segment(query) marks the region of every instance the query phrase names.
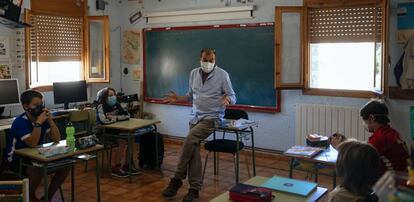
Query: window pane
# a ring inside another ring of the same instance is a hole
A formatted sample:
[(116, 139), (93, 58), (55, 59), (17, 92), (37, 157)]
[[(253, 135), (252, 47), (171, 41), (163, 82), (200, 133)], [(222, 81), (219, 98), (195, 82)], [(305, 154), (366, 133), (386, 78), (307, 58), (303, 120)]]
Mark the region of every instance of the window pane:
[(281, 71), (282, 75), (281, 78), (281, 82), (286, 84), (293, 83), (301, 83), (301, 67), (302, 63), (301, 58), (301, 25), (301, 21), (302, 13), (282, 13), (282, 39), (281, 56), (282, 60)]
[(89, 52), (90, 66), (89, 77), (92, 78), (105, 78), (105, 52), (104, 47), (105, 43), (104, 34), (104, 23), (105, 22), (96, 20), (97, 21), (91, 20), (90, 19), (89, 26)]
[(332, 89), (351, 90), (373, 90), (374, 86), (374, 65), (375, 43), (371, 42), (361, 43), (312, 43), (310, 47), (311, 51), (310, 58), (311, 62), (310, 69), (310, 87), (313, 88)]
[(382, 73), (381, 75), (382, 67), (382, 60), (383, 62), (382, 53), (382, 44), (380, 43), (375, 43), (376, 47), (375, 52), (375, 82), (374, 87), (375, 91), (382, 91)]
[(77, 61), (69, 61), (65, 62), (39, 62), (36, 69), (36, 62), (32, 63), (31, 70), (32, 86), (52, 85), (53, 82), (76, 81), (83, 79), (83, 71), (81, 67), (81, 62)]

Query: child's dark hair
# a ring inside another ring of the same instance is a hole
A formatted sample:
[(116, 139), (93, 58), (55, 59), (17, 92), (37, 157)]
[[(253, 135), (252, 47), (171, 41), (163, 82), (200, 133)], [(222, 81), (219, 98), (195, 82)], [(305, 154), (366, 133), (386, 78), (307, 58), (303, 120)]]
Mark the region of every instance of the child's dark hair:
[(106, 103), (106, 99), (107, 100), (109, 95), (109, 91), (114, 91), (112, 92), (116, 93), (115, 89), (111, 88), (112, 87), (108, 87), (104, 89), (103, 89), (101, 94), (98, 95), (98, 101), (97, 99), (98, 104), (102, 104)]
[(380, 158), (378, 153), (376, 149), (372, 146), (366, 143), (361, 142), (354, 140), (348, 140), (338, 145), (338, 152), (339, 150), (336, 166), (337, 175), (341, 178), (341, 186), (342, 186), (352, 193), (362, 196), (368, 196), (372, 191), (371, 187), (375, 184), (379, 177), (379, 168)]
[(28, 90), (24, 92), (23, 92), (20, 97), (20, 100), (22, 105), (24, 104), (29, 105), (31, 103), (32, 99), (36, 97), (42, 99), (43, 99), (43, 95), (39, 92), (35, 90)]
[(363, 120), (368, 120), (371, 115), (374, 117), (374, 121), (381, 124), (386, 124), (390, 122), (390, 120), (388, 117), (389, 112), (387, 106), (382, 102), (378, 100), (373, 100), (369, 102), (364, 106), (362, 108), (360, 111), (360, 116), (361, 116)]

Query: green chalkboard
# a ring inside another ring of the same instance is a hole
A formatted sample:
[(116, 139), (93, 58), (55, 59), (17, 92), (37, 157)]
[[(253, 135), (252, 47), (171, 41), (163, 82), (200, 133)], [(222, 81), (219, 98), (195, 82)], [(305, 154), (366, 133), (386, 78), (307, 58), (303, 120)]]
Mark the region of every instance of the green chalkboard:
[(145, 81), (144, 94), (147, 101), (157, 102), (167, 93), (172, 90), (180, 94), (185, 94), (188, 90), (188, 82), (190, 71), (195, 68), (199, 67), (200, 50), (207, 47), (216, 49), (216, 61), (217, 65), (229, 73), (237, 99), (237, 104), (244, 108), (268, 111), (279, 111), (278, 94), (274, 87), (274, 26), (269, 24), (262, 26), (242, 26), (238, 25), (230, 26), (214, 26), (170, 28), (163, 28), (146, 30), (144, 34), (145, 51), (144, 52), (145, 64), (144, 75)]

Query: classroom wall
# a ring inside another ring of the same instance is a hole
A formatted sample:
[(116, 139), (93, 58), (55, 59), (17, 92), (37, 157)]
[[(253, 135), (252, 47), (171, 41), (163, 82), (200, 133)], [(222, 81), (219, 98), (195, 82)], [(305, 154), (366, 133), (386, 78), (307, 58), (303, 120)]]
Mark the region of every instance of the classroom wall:
[[(128, 29), (141, 29), (149, 26), (142, 20), (135, 25), (131, 25), (128, 20), (129, 16), (138, 9), (144, 11), (175, 10), (208, 7), (223, 7), (227, 0), (143, 0), (143, 4), (139, 4), (140, 1), (114, 0), (109, 0), (109, 4), (104, 12), (95, 10), (95, 0), (89, 0), (89, 15), (109, 15), (110, 19), (111, 30), (113, 30), (110, 35), (111, 42), (110, 46), (111, 52), (111, 85), (117, 89), (123, 88), (124, 92), (128, 94), (139, 92), (140, 87), (139, 83), (132, 80), (131, 74), (120, 77), (119, 71), (125, 67), (131, 70), (134, 66), (124, 64), (120, 65), (120, 32), (119, 27), (123, 30)], [(284, 150), (291, 146), (295, 143), (295, 106), (302, 103), (307, 103), (343, 106), (351, 106), (360, 107), (367, 102), (367, 99), (346, 98), (340, 97), (310, 96), (302, 95), (301, 90), (286, 90), (282, 92), (282, 112), (273, 114), (249, 112), (250, 118), (260, 123), (256, 131), (256, 146), (262, 148), (276, 150)], [(159, 131), (163, 133), (179, 137), (185, 137), (188, 131), (188, 121), (190, 118), (190, 108), (186, 107), (171, 105), (149, 104), (145, 104), (145, 111), (151, 112), (157, 116), (155, 118), (162, 121), (159, 127)], [(302, 0), (252, 0), (257, 7), (254, 13), (254, 19), (248, 20), (238, 20), (211, 22), (180, 23), (174, 24), (151, 25), (151, 27), (186, 26), (191, 25), (214, 24), (228, 24), (258, 22), (272, 22), (274, 19), (274, 6), (298, 6), (302, 5)], [(414, 105), (414, 101), (388, 100), (391, 112), (392, 125), (400, 131), (406, 141), (411, 141), (411, 131), (409, 123), (409, 106)], [(395, 35), (396, 29), (396, 4), (397, 0), (392, 0), (392, 5), (390, 23), (390, 45), (391, 67), (393, 67), (401, 53), (402, 46), (397, 44)], [(13, 75), (21, 80), (21, 89), (24, 84), (24, 71), (18, 70), (13, 70)], [(0, 27), (0, 34), (10, 35), (12, 43), (14, 35), (14, 31), (7, 28)], [(98, 90), (106, 84), (93, 84), (89, 91), (91, 95), (95, 95)], [(53, 104), (53, 93), (46, 93), (46, 102), (49, 106)], [(395, 84), (395, 79), (393, 78), (392, 69), (389, 69), (389, 75), (390, 83)], [(237, 5), (236, 0), (231, 0), (232, 6)], [(24, 6), (30, 7), (27, 2), (26, 0)]]
[[(110, 84), (90, 84), (88, 88), (88, 96), (89, 101), (93, 101), (95, 99), (97, 91), (104, 87), (109, 86), (113, 86), (116, 90), (120, 90), (121, 82), (124, 78), (120, 77), (120, 51), (119, 46), (120, 42), (119, 38), (119, 34), (116, 30), (112, 30), (120, 26), (120, 17), (119, 12), (121, 12), (120, 5), (118, 1), (111, 1), (107, 6), (105, 11), (99, 11), (95, 9), (96, 1), (94, 0), (88, 0), (88, 15), (109, 15), (110, 21), (110, 27), (113, 32), (111, 32), (110, 37)], [(0, 25), (0, 36), (7, 36), (10, 38), (11, 56), (11, 63), (15, 63), (15, 46), (16, 30), (8, 28), (4, 26)], [(22, 92), (26, 89), (25, 79), (26, 77), (24, 68), (19, 69), (17, 68), (12, 68), (12, 74), (13, 78), (19, 78), (20, 91)], [(53, 96), (53, 92), (44, 92), (44, 99), (46, 107), (50, 108), (63, 107), (63, 105), (54, 105)], [(16, 115), (23, 112), (21, 106), (13, 106), (6, 108), (4, 115)], [(22, 7), (30, 9), (30, 0), (25, 0)], [(130, 86), (133, 84), (129, 84)]]
[[(394, 78), (393, 70), (398, 60), (401, 56), (403, 52), (403, 44), (399, 44), (397, 41), (397, 4), (401, 2), (410, 2), (410, 0), (391, 0), (390, 5), (390, 17), (389, 26), (390, 30), (389, 35), (389, 52), (391, 60), (391, 64), (390, 68), (388, 72), (389, 78), (389, 86), (397, 86), (395, 76)], [(393, 99), (389, 99), (388, 103), (391, 110), (391, 117), (392, 125), (399, 130), (399, 132), (403, 135), (404, 139), (412, 145), (414, 145), (411, 135), (410, 118), (410, 114), (409, 110), (410, 106), (414, 106), (414, 101), (400, 100)]]
[[(304, 96), (300, 90), (287, 90), (282, 92), (282, 112), (273, 114), (249, 112), (251, 119), (259, 122), (259, 126), (256, 130), (256, 146), (262, 148), (276, 150), (284, 150), (295, 144), (295, 109), (296, 105), (303, 103), (321, 104), (343, 106), (353, 106), (360, 107), (368, 101), (367, 99), (346, 98), (340, 97), (312, 96)], [(254, 12), (254, 19), (248, 20), (237, 20), (213, 22), (200, 22), (171, 24), (147, 25), (142, 21), (135, 25), (130, 25), (128, 21), (129, 14), (138, 9), (146, 11), (175, 10), (208, 7), (223, 7), (226, 1), (212, 0), (164, 0), (160, 1), (144, 0), (143, 6), (136, 1), (134, 2), (123, 1), (122, 11), (124, 15), (121, 20), (125, 28), (163, 27), (176, 26), (182, 26), (208, 24), (227, 24), (257, 22), (270, 22), (274, 21), (274, 6), (302, 6), (302, 0), (254, 0), (252, 3), (258, 7)], [(160, 132), (179, 137), (185, 137), (188, 131), (188, 121), (190, 118), (190, 108), (186, 107), (169, 105), (149, 104), (145, 104), (145, 111), (149, 111), (156, 115), (156, 118), (162, 121), (159, 128)], [(399, 101), (393, 100), (389, 102), (391, 110), (391, 118), (394, 120), (393, 125), (403, 134), (405, 139), (409, 141), (409, 117), (408, 112), (411, 102)], [(399, 47), (395, 45), (391, 47), (393, 65), (395, 63), (394, 59), (398, 53), (396, 53)], [(392, 23), (395, 24), (395, 16), (392, 17)], [(233, 0), (231, 5), (239, 5)], [(396, 29), (395, 25), (392, 25), (392, 31)], [(395, 10), (391, 13), (395, 15)]]

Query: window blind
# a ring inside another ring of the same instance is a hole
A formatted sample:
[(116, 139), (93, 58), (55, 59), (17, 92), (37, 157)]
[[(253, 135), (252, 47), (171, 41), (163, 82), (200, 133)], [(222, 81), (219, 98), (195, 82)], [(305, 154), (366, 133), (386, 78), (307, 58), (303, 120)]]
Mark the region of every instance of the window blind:
[(70, 61), (82, 61), (82, 48), (83, 36), (82, 31), (83, 21), (83, 17), (77, 17), (59, 16), (40, 14), (31, 14), (29, 18), (30, 23), (33, 27), (30, 28), (30, 48), (32, 61), (45, 62)]
[(382, 26), (382, 8), (375, 6), (359, 6), (357, 7), (317, 8), (310, 8), (309, 13), (309, 37), (311, 43), (321, 43), (344, 42), (371, 42), (381, 40)]

